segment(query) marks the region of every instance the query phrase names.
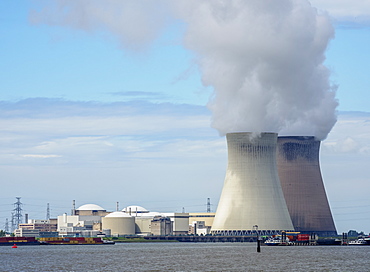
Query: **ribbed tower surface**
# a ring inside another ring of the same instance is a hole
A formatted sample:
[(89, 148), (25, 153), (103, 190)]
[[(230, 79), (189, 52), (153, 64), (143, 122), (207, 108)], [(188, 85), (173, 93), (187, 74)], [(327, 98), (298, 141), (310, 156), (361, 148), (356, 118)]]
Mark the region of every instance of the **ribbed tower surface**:
[(228, 164), (223, 188), (213, 224), (212, 229), (212, 234), (231, 235), (243, 235), (253, 233), (253, 226), (257, 225), (259, 233), (270, 234), (278, 233), (282, 230), (294, 230), (285, 201), (279, 179), (276, 166), (276, 157), (277, 137), (277, 133), (262, 133), (258, 136), (255, 136), (251, 133), (230, 133), (226, 135), (228, 147)]
[(287, 205), (295, 230), (304, 233), (316, 233), (322, 236), (335, 236), (337, 233), (327, 198), (321, 174), (319, 162), (319, 156), (320, 142), (313, 137), (291, 136), (286, 137), (278, 137), (278, 150), (277, 163), (279, 176)]

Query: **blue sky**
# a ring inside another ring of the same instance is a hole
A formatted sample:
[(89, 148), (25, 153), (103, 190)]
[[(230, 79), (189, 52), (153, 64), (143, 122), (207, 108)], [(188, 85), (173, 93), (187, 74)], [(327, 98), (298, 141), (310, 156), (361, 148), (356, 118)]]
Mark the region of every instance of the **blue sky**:
[[(204, 86), (195, 53), (184, 48), (182, 41), (186, 25), (177, 21), (163, 27), (151, 41), (141, 43), (137, 50), (130, 50), (117, 33), (103, 28), (88, 30), (59, 20), (55, 10), (49, 11), (55, 20), (51, 21), (41, 12), (36, 23), (32, 16), (32, 11), (39, 11), (55, 1), (17, 1), (0, 2), (0, 50), (1, 54), (0, 73), (0, 144), (3, 151), (0, 155), (0, 180), (4, 189), (0, 193), (0, 230), (10, 216), (16, 196), (21, 196), (25, 211), (33, 218), (45, 218), (46, 203), (50, 203), (52, 217), (69, 211), (74, 198), (78, 205), (94, 203), (113, 211), (117, 200), (122, 208), (128, 205), (141, 205), (152, 211), (197, 211), (204, 211), (209, 196), (215, 211), (223, 183), (227, 158), (225, 138), (210, 126), (212, 117), (206, 105), (213, 92), (212, 86)], [(339, 102), (338, 121), (321, 147), (321, 167), (327, 192), (338, 231), (359, 230), (370, 232), (369, 201), (367, 193), (369, 188), (370, 138), (370, 80), (367, 75), (370, 67), (370, 7), (362, 1), (323, 1), (312, 1), (312, 3), (330, 14), (335, 28), (335, 37), (328, 46), (325, 64), (331, 71), (330, 81), (338, 86), (336, 97)]]

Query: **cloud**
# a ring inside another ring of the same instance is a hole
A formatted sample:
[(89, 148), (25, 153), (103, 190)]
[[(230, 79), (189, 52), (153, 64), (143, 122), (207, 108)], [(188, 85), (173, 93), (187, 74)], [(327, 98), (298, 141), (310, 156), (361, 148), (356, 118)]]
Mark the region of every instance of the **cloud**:
[(136, 98), (142, 100), (146, 100), (152, 98), (162, 98), (164, 97), (163, 94), (158, 93), (154, 92), (135, 91), (124, 91), (122, 92), (115, 92), (111, 93), (112, 95), (126, 97), (133, 99), (131, 98)]
[(31, 154), (23, 154), (25, 155), (21, 155), (21, 157), (28, 158), (38, 158), (42, 159), (53, 158), (57, 158), (62, 156), (58, 155), (47, 155)]
[(365, 112), (343, 112), (339, 114), (338, 121), (332, 132), (329, 135), (328, 139), (323, 142), (323, 149), (325, 153), (332, 154), (338, 154), (343, 153), (350, 154), (354, 155), (355, 154), (362, 156), (370, 156), (370, 114)]
[[(135, 101), (131, 102), (109, 103), (81, 102), (52, 99), (38, 98), (11, 102), (1, 101), (0, 106), (0, 125), (3, 129), (0, 135), (0, 169), (3, 179), (18, 185), (17, 193), (23, 197), (24, 202), (33, 201), (38, 204), (42, 199), (53, 206), (58, 201), (69, 207), (70, 199), (96, 203), (108, 207), (111, 201), (122, 201), (122, 205), (138, 203), (150, 209), (160, 206), (159, 199), (165, 199), (167, 211), (181, 211), (182, 207), (205, 201), (207, 197), (217, 199), (223, 182), (224, 170), (226, 163), (226, 146), (224, 138), (220, 138), (215, 130), (209, 127), (210, 113), (204, 106), (180, 105), (167, 103), (159, 104)], [(181, 187), (181, 197), (175, 194), (171, 199), (168, 195), (169, 191), (178, 192)], [(112, 191), (108, 198), (100, 192), (102, 188)], [(208, 188), (194, 192), (195, 187)], [(85, 196), (74, 194), (83, 191)]]
[(30, 14), (30, 21), (35, 24), (43, 23), (47, 23), (51, 25), (63, 25), (93, 33), (97, 33), (108, 30), (118, 38), (122, 47), (126, 49), (135, 50), (141, 50), (148, 46), (150, 42), (156, 39), (166, 23), (167, 17), (167, 6), (163, 5), (163, 1), (139, 0), (132, 1), (108, 0), (103, 1), (95, 0), (63, 0), (49, 1), (38, 1), (37, 9), (32, 10)]
[(355, 23), (360, 25), (364, 23), (368, 25), (370, 22), (370, 2), (361, 0), (310, 0), (311, 4), (321, 10), (329, 13), (329, 15), (333, 17), (336, 21), (349, 22)]
[[(148, 160), (158, 157), (164, 158), (179, 155), (175, 153), (170, 154), (168, 147), (183, 141), (188, 141), (188, 148), (192, 149), (193, 138), (204, 137), (214, 137), (214, 131), (209, 128), (209, 113), (204, 107), (188, 105), (177, 105), (168, 103), (156, 104), (145, 102), (98, 103), (94, 102), (74, 102), (55, 99), (36, 98), (13, 102), (0, 101), (0, 125), (4, 128), (0, 138), (0, 145), (2, 152), (1, 161), (6, 164), (28, 163), (25, 159), (45, 158), (53, 158), (53, 163), (63, 165), (67, 164), (80, 165), (113, 163), (112, 161), (124, 161), (131, 158)], [(37, 163), (33, 160), (29, 163)], [(24, 159), (21, 163), (19, 158)], [(198, 142), (193, 144), (198, 146)]]

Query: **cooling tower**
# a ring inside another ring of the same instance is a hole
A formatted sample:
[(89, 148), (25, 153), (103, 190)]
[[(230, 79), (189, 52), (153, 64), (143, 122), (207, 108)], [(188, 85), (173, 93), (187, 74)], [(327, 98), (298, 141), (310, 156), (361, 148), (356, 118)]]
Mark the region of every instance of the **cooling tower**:
[(320, 236), (336, 236), (337, 234), (327, 198), (321, 174), (319, 162), (319, 154), (320, 142), (313, 137), (290, 136), (288, 137), (278, 137), (278, 150), (277, 163), (279, 176), (287, 205), (295, 230), (304, 233), (316, 233)]
[(276, 166), (276, 157), (277, 133), (262, 133), (258, 136), (248, 133), (230, 133), (226, 135), (228, 148), (228, 163), (224, 185), (212, 227), (211, 232), (216, 235), (245, 235), (252, 234), (255, 225), (257, 225), (259, 233), (269, 235), (277, 233), (283, 230), (290, 231), (294, 230), (284, 198), (279, 179)]

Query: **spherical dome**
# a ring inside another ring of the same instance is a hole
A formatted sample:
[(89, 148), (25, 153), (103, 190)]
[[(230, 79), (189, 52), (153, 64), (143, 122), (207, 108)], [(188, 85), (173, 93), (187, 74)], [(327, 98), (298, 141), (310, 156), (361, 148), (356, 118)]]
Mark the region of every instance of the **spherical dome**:
[(121, 211), (115, 211), (117, 212), (113, 212), (105, 216), (106, 217), (116, 217), (114, 218), (121, 217), (131, 217), (131, 216)]
[(106, 210), (98, 205), (94, 204), (86, 204), (81, 206), (76, 210), (83, 211), (93, 211), (91, 210), (100, 211), (104, 211)]
[(132, 205), (134, 206), (129, 206), (123, 209), (122, 211), (127, 213), (131, 212), (132, 213), (148, 213), (149, 211), (144, 208), (140, 206), (138, 206)]

